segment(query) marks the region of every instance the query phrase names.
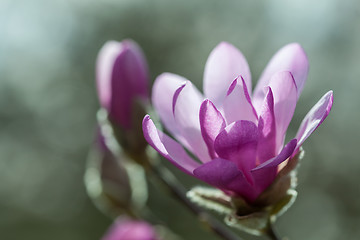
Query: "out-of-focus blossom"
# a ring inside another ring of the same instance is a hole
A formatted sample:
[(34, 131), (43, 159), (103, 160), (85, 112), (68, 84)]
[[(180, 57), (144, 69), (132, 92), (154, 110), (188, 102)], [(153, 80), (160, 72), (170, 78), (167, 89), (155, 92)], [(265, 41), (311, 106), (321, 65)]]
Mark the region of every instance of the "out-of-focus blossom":
[(102, 239), (103, 240), (157, 240), (156, 233), (153, 227), (149, 224), (145, 222), (141, 221), (130, 220), (122, 218), (118, 218), (110, 228)]
[[(302, 144), (310, 135), (326, 118), (332, 106), (333, 98), (332, 91), (327, 92), (305, 117), (301, 124), (296, 137), (284, 145), (285, 135), (308, 74), (308, 62), (307, 57), (301, 46), (296, 43), (287, 45), (278, 51), (270, 61), (261, 76), (252, 94), (251, 74), (246, 60), (240, 51), (229, 43), (221, 42), (211, 53), (207, 61), (205, 68), (203, 87), (204, 95), (188, 80), (175, 74), (165, 73), (159, 76), (155, 81), (152, 93), (152, 102), (167, 130), (175, 137), (176, 141), (156, 128), (150, 116), (146, 116), (143, 121), (144, 136), (150, 145), (181, 170), (222, 190), (230, 196), (238, 196), (245, 199), (249, 203), (254, 202), (273, 182), (282, 167), (293, 164), (292, 160)], [(201, 161), (199, 163), (189, 156), (183, 146)]]
[(136, 99), (145, 100), (149, 99), (148, 88), (148, 69), (146, 61), (142, 51), (136, 43), (130, 40), (125, 40), (121, 42), (110, 41), (105, 44), (100, 51), (97, 60), (96, 76), (98, 93), (101, 106), (107, 110), (111, 122), (119, 126), (123, 129), (128, 129), (132, 127), (135, 104)]

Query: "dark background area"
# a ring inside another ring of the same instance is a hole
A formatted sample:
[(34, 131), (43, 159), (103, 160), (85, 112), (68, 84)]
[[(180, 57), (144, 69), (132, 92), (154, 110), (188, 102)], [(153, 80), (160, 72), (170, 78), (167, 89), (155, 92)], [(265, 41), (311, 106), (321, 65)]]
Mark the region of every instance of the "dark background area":
[[(191, 80), (201, 89), (203, 70), (208, 54), (221, 40), (229, 41), (241, 50), (248, 60), (254, 81), (258, 78), (271, 56), (282, 46), (291, 42), (299, 42), (307, 52), (310, 63), (310, 73), (288, 132), (288, 138), (294, 136), (303, 117), (325, 92), (334, 89), (334, 103), (332, 111), (326, 121), (304, 145), (306, 153), (299, 172), (298, 199), (292, 208), (275, 224), (280, 233), (292, 240), (301, 239), (317, 240), (322, 239), (358, 239), (360, 235), (360, 206), (359, 202), (360, 180), (359, 140), (360, 42), (360, 13), (358, 1), (324, 0), (269, 1), (219, 0), (178, 1), (156, 0), (53, 0), (0, 0), (0, 239), (53, 239), (82, 240), (99, 239), (112, 221), (98, 211), (86, 195), (83, 178), (88, 151), (93, 141), (96, 123), (95, 115), (99, 106), (95, 86), (95, 62), (98, 51), (107, 40), (134, 39), (143, 48), (150, 66), (151, 80), (164, 71), (179, 74)], [(158, 205), (156, 196), (151, 201), (159, 215), (163, 216), (175, 232), (188, 240), (199, 239), (197, 231), (192, 232), (191, 216), (172, 200)], [(197, 182), (186, 179), (186, 183), (190, 186)], [(187, 177), (171, 167), (181, 178)]]

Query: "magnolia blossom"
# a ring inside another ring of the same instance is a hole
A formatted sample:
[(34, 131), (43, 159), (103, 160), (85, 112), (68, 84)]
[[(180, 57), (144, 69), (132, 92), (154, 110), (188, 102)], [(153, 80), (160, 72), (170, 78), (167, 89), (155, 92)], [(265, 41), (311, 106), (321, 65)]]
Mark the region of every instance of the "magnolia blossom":
[(103, 46), (98, 55), (96, 72), (97, 88), (101, 106), (107, 110), (111, 121), (124, 129), (128, 129), (132, 127), (132, 118), (135, 98), (148, 99), (148, 70), (145, 58), (141, 50), (137, 44), (130, 40), (125, 40), (121, 42), (109, 41)]
[[(240, 51), (229, 43), (222, 42), (211, 52), (205, 67), (203, 87), (204, 95), (188, 80), (175, 74), (165, 73), (159, 76), (155, 81), (152, 93), (152, 102), (164, 125), (176, 140), (157, 129), (150, 117), (146, 115), (143, 121), (143, 130), (145, 138), (151, 146), (181, 170), (201, 180), (222, 190), (229, 195), (242, 197), (251, 203), (274, 181), (279, 170), (279, 165), (294, 156), (298, 152), (299, 148), (315, 129), (322, 123), (329, 113), (333, 100), (332, 90), (326, 93), (304, 118), (295, 137), (284, 145), (286, 131), (294, 113), (295, 107), (306, 80), (308, 72), (308, 62), (307, 57), (301, 46), (296, 43), (287, 45), (278, 51), (272, 58), (262, 74), (253, 92), (250, 71), (246, 60)], [(198, 161), (189, 156), (184, 147), (196, 157)]]
[(152, 226), (149, 224), (145, 222), (141, 221), (137, 221), (119, 218), (114, 223), (110, 228), (102, 239), (103, 240), (157, 240), (156, 233)]

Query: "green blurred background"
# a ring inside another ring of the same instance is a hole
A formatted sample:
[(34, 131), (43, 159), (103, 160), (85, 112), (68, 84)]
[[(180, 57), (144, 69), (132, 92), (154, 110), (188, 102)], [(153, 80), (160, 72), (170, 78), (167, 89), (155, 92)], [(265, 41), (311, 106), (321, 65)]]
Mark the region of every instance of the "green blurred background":
[[(93, 141), (96, 123), (95, 114), (99, 106), (94, 83), (94, 70), (97, 53), (106, 40), (132, 38), (142, 46), (149, 63), (152, 80), (162, 72), (173, 72), (186, 77), (200, 87), (205, 62), (210, 51), (221, 41), (229, 41), (239, 48), (247, 58), (254, 79), (258, 78), (269, 59), (280, 47), (291, 42), (299, 42), (307, 52), (310, 63), (309, 77), (299, 101), (288, 135), (293, 136), (306, 113), (319, 98), (330, 89), (334, 90), (334, 105), (328, 119), (304, 145), (306, 154), (299, 173), (298, 199), (293, 207), (277, 222), (276, 227), (281, 234), (292, 240), (299, 239), (360, 239), (360, 185), (359, 132), (360, 52), (360, 2), (337, 0), (256, 1), (234, 0), (184, 0), (180, 1), (158, 0), (22, 0), (0, 0), (0, 239), (12, 240), (23, 239), (35, 240), (50, 239), (84, 240), (99, 239), (112, 221), (97, 210), (87, 196), (83, 182), (83, 177), (88, 151)], [(172, 200), (152, 198), (154, 209), (169, 223), (173, 231), (188, 240), (207, 239), (211, 237), (200, 238), (191, 221), (191, 216)], [(188, 179), (172, 167), (189, 186), (197, 182)], [(168, 209), (174, 209), (170, 215)]]

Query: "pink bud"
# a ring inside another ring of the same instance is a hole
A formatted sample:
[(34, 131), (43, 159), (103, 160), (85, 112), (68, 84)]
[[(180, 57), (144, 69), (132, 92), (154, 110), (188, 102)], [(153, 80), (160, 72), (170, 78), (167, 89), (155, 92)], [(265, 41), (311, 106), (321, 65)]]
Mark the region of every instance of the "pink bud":
[(130, 220), (122, 218), (118, 218), (113, 224), (102, 239), (103, 240), (157, 240), (155, 231), (152, 226), (147, 223), (142, 221), (138, 221)]
[(101, 106), (108, 111), (110, 120), (114, 123), (125, 129), (128, 129), (132, 127), (132, 120), (131, 118), (134, 101), (139, 98), (145, 100), (149, 98), (148, 89), (148, 67), (143, 53), (139, 46), (132, 40), (125, 40), (121, 42), (110, 41), (106, 43), (99, 52), (97, 60), (96, 77), (98, 93)]

